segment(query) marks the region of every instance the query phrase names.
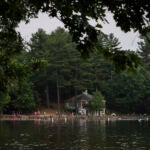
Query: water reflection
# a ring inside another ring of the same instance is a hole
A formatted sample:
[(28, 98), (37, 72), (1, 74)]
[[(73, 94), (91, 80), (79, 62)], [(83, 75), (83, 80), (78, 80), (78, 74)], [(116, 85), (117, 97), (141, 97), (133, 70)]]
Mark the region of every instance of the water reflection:
[(149, 149), (150, 145), (149, 143), (150, 139), (150, 134), (149, 122), (143, 122), (139, 123), (136, 121), (118, 121), (114, 122), (96, 121), (87, 121), (84, 119), (79, 120), (69, 120), (66, 122), (57, 122), (57, 123), (37, 121), (33, 122), (34, 121), (18, 121), (14, 122), (8, 121), (0, 121), (0, 149), (5, 150), (47, 150), (45, 149), (52, 150), (60, 149), (69, 150), (102, 150), (106, 149), (117, 150), (140, 150), (145, 149), (143, 150)]

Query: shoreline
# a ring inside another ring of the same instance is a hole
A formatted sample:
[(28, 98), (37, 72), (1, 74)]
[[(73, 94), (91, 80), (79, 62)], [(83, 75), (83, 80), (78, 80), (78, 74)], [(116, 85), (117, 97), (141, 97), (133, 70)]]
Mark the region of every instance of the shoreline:
[(81, 119), (89, 121), (95, 121), (99, 120), (112, 121), (136, 121), (136, 120), (140, 122), (143, 121), (150, 121), (150, 116), (146, 115), (148, 116), (136, 115), (119, 115), (113, 116), (109, 115), (101, 116), (92, 116), (76, 115), (50, 115), (52, 114), (48, 115), (20, 115), (14, 116), (16, 115), (0, 115), (0, 121), (11, 121), (15, 120), (26, 121), (32, 121), (36, 120), (43, 121), (52, 121), (50, 122), (59, 121), (65, 121), (65, 122), (69, 120), (79, 120)]

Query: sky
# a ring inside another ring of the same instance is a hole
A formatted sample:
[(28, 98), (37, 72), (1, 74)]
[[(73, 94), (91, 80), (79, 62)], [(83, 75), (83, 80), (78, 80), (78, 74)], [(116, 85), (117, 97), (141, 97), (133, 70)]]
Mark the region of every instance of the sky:
[[(53, 18), (48, 17), (48, 15), (40, 13), (38, 17), (39, 18), (33, 19), (29, 22), (31, 23), (26, 24), (23, 22), (20, 23), (18, 28), (16, 29), (21, 32), (21, 34), (25, 41), (29, 41), (33, 33), (37, 32), (38, 29), (41, 28), (45, 30), (47, 32), (45, 33), (50, 33), (59, 27), (64, 27), (63, 23), (58, 20), (59, 19)], [(112, 15), (108, 13), (107, 15), (107, 19), (109, 22), (109, 24), (105, 23), (104, 25), (103, 23), (103, 27), (102, 31), (106, 34), (108, 34), (113, 33), (116, 38), (118, 38), (121, 44), (122, 49), (127, 50), (127, 49), (134, 50), (134, 51), (138, 49), (138, 45), (137, 43), (140, 39), (139, 40), (139, 35), (136, 31), (136, 33), (132, 32), (134, 31), (126, 33), (122, 32), (120, 28), (118, 26), (117, 28), (115, 22), (113, 19)]]

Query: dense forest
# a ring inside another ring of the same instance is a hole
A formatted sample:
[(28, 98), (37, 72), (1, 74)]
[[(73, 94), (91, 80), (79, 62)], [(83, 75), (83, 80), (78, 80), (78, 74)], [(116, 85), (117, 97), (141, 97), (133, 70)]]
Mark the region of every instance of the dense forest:
[[(31, 0), (27, 1), (23, 0), (18, 1), (14, 0), (1, 0), (0, 7), (0, 58), (1, 62), (0, 67), (0, 111), (7, 112), (14, 110), (25, 111), (33, 110), (39, 106), (44, 106), (49, 107), (51, 102), (55, 101), (58, 97), (62, 103), (66, 98), (79, 93), (86, 89), (91, 93), (97, 90), (101, 91), (107, 102), (107, 109), (125, 112), (134, 112), (149, 113), (148, 103), (149, 89), (149, 40), (150, 4), (150, 0), (140, 1), (131, 1), (127, 0), (123, 1), (113, 1), (93, 0), (89, 1), (81, 0), (76, 1), (74, 0), (65, 1), (55, 0), (40, 0), (42, 1)], [(29, 43), (24, 43), (20, 33), (16, 29), (22, 21), (29, 23), (32, 18), (38, 18), (38, 13), (45, 13), (51, 18), (57, 18), (63, 23), (68, 32), (62, 29), (59, 29), (52, 33), (48, 34), (41, 30), (34, 34), (33, 35)], [(142, 42), (139, 43), (139, 52), (135, 52), (127, 50), (122, 50), (119, 46), (119, 42), (112, 34), (108, 35), (104, 35), (101, 30), (104, 24), (109, 22), (107, 19), (107, 12), (111, 13), (116, 24), (123, 32), (138, 31), (142, 37)], [(136, 73), (135, 75), (126, 73), (131, 71)], [(139, 66), (140, 60), (139, 55), (142, 59), (141, 65)], [(118, 71), (123, 71), (117, 75), (115, 72)], [(95, 21), (95, 24), (91, 25), (91, 21)], [(104, 59), (103, 58), (109, 59), (110, 63)], [(82, 60), (79, 56), (82, 55)]]
[[(61, 104), (67, 99), (74, 95), (81, 94), (82, 91), (87, 90), (90, 94), (97, 90), (101, 91), (104, 97), (105, 97), (107, 110), (111, 110), (124, 113), (150, 113), (150, 43), (150, 33), (145, 37), (141, 37), (141, 42), (139, 42), (139, 48), (136, 53), (141, 57), (141, 64), (136, 71), (134, 70), (130, 71), (130, 69), (125, 71), (118, 72), (114, 66), (113, 62), (107, 60), (107, 53), (104, 59), (98, 51), (93, 51), (89, 58), (84, 58), (80, 56), (81, 53), (76, 50), (76, 44), (72, 42), (72, 38), (68, 32), (61, 28), (58, 29), (48, 35), (44, 30), (40, 29), (31, 37), (30, 42), (24, 44), (24, 50), (19, 56), (15, 57), (15, 61), (26, 68), (23, 69), (27, 70), (25, 64), (31, 62), (32, 59), (36, 62), (34, 67), (36, 68), (34, 72), (32, 71), (22, 79), (18, 81), (10, 86), (7, 94), (2, 92), (1, 93), (0, 109), (7, 113), (12, 110), (23, 111), (28, 111), (33, 110), (39, 106), (50, 107), (52, 102), (57, 102), (59, 91), (59, 97)], [(98, 44), (105, 48), (120, 50), (119, 40), (115, 38), (113, 34), (108, 35), (100, 34), (98, 38)], [(132, 53), (130, 50), (128, 53)]]

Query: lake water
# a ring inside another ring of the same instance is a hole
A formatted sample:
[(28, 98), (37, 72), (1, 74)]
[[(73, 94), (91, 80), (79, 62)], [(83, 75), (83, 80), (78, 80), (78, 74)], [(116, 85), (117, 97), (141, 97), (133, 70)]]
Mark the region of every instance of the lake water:
[(71, 120), (66, 122), (59, 122), (55, 123), (44, 121), (38, 122), (40, 121), (0, 121), (0, 150), (150, 150), (150, 122), (144, 121), (140, 122), (136, 121), (111, 121), (107, 122), (103, 121), (90, 121), (88, 122), (84, 120), (80, 120), (76, 121)]

